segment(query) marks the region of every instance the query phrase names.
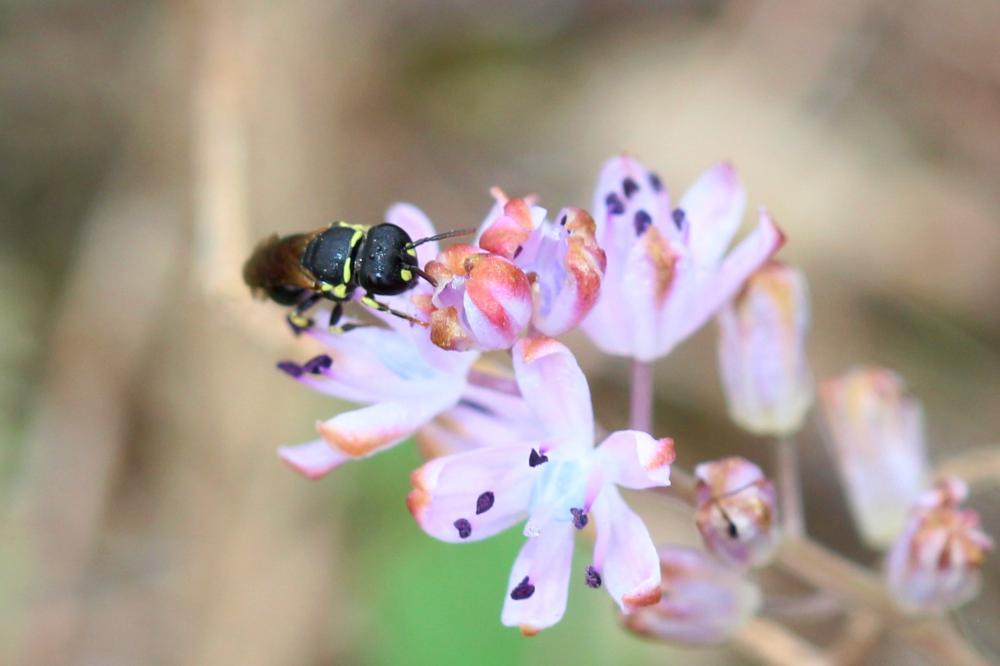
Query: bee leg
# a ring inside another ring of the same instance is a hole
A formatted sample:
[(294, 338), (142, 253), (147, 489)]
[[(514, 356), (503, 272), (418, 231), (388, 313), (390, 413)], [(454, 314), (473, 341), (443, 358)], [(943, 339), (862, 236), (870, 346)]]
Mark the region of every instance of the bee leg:
[(395, 316), (406, 320), (413, 324), (428, 327), (427, 323), (408, 314), (392, 308), (386, 304), (378, 301), (370, 296), (367, 295), (361, 298), (361, 304), (383, 312), (386, 312)]
[(323, 296), (317, 292), (311, 294), (297, 305), (287, 317), (287, 320), (294, 334), (298, 335), (303, 331), (309, 328), (314, 324), (313, 320), (304, 314), (315, 305)]
[(339, 326), (338, 323), (342, 317), (343, 313), (343, 303), (337, 302), (331, 312), (328, 325), (329, 331), (336, 334), (345, 333), (354, 329), (369, 326), (369, 324), (357, 323), (347, 323)]

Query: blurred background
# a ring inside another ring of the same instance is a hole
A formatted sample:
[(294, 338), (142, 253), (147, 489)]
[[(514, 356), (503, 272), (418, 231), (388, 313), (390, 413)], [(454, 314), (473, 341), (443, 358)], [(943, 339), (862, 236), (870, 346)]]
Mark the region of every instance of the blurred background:
[[(714, 161), (733, 159), (748, 189), (750, 207), (768, 205), (790, 238), (780, 257), (807, 270), (814, 298), (813, 364), (821, 379), (864, 361), (898, 369), (925, 404), (933, 461), (1000, 442), (1000, 5), (993, 0), (611, 1), (450, 1), (0, 0), (0, 664), (358, 664), (749, 663), (736, 649), (683, 650), (637, 640), (618, 629), (610, 599), (574, 583), (565, 621), (529, 641), (498, 623), (507, 576), (521, 537), (515, 533), (459, 548), (421, 534), (404, 507), (409, 472), (421, 459), (412, 445), (337, 470), (321, 482), (308, 483), (277, 462), (275, 446), (310, 439), (314, 422), (344, 408), (289, 381), (273, 369), (279, 358), (305, 359), (314, 351), (287, 334), (280, 307), (252, 302), (239, 277), (240, 264), (257, 236), (315, 228), (337, 218), (372, 224), (397, 199), (417, 203), (443, 230), (478, 224), (489, 206), (488, 187), (499, 184), (512, 194), (537, 192), (548, 207), (590, 206), (596, 171), (606, 158), (625, 149), (659, 171), (675, 196)], [(657, 434), (674, 436), (684, 465), (735, 451), (768, 466), (768, 448), (728, 422), (715, 366), (715, 327), (708, 327), (657, 366)], [(801, 435), (809, 528), (817, 539), (868, 565), (879, 561), (856, 537), (817, 427), (812, 421)], [(585, 338), (569, 336), (590, 376), (601, 421), (614, 429), (627, 420), (626, 363), (599, 356)], [(994, 556), (982, 596), (953, 619), (972, 644), (997, 659), (1000, 572)], [(632, 498), (661, 540), (695, 542), (689, 515), (672, 515), (662, 498)], [(1000, 536), (1000, 491), (985, 483), (972, 496), (989, 532)], [(862, 663), (922, 663), (904, 647), (886, 639)]]

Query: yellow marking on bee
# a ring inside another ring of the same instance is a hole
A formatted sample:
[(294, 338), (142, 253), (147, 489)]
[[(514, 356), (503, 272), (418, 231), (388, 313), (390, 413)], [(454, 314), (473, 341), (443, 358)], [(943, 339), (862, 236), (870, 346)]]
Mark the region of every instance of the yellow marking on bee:
[(340, 284), (333, 287), (331, 291), (332, 295), (336, 298), (341, 299), (345, 299), (347, 295), (347, 284)]
[(380, 310), (385, 310), (386, 308), (371, 297), (366, 296), (361, 299), (361, 303), (366, 306)]
[(345, 285), (349, 283), (351, 279), (352, 274), (351, 267), (351, 263), (349, 260), (344, 262), (343, 275), (343, 282)]
[(330, 293), (334, 291), (335, 287), (330, 284), (322, 281), (319, 285), (319, 291), (322, 293)]
[(409, 247), (406, 251), (408, 255), (415, 257), (417, 256), (417, 252), (415, 248)]
[(400, 272), (400, 276), (403, 281), (409, 282), (413, 278), (413, 274), (411, 270), (406, 268), (402, 268)]
[[(363, 235), (368, 229), (367, 225), (349, 224), (344, 223), (349, 227), (354, 229), (359, 232)], [(354, 242), (352, 237), (352, 247)], [(354, 236), (357, 237), (357, 235)]]
[(289, 317), (289, 321), (294, 325), (299, 328), (307, 328), (311, 327), (312, 323), (311, 319), (303, 315), (299, 314), (290, 314)]

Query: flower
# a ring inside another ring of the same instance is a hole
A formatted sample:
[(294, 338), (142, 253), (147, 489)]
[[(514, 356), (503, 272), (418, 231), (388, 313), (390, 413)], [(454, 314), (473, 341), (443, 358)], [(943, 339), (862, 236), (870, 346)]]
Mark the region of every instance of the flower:
[(856, 367), (839, 377), (822, 382), (819, 392), (820, 404), (828, 436), (827, 440), (845, 486), (850, 508), (864, 540), (874, 547), (885, 547), (893, 541), (903, 527), (910, 506), (924, 486), (927, 470), (922, 409), (920, 403), (908, 394), (901, 378), (890, 370), (874, 367)]
[(533, 205), (529, 199), (509, 198), (498, 188), (492, 188), (496, 203), (481, 226), (478, 241), (479, 250), (470, 245), (454, 246), (428, 265), (426, 270), (439, 282), (439, 287), (426, 306), (425, 316), (430, 319), (432, 340), (443, 349), (480, 350), (508, 349), (531, 327), (546, 335), (558, 335), (574, 327), (587, 315), (597, 299), (605, 264), (605, 256), (594, 238), (595, 226), (589, 214), (579, 208), (565, 208), (558, 215), (559, 224), (547, 221), (545, 209)]
[(738, 425), (755, 434), (781, 436), (790, 434), (799, 429), (813, 398), (812, 379), (805, 348), (805, 338), (809, 323), (809, 304), (806, 280), (800, 271), (771, 260), (752, 275), (737, 296), (720, 311), (717, 318), (720, 333), (718, 347), (719, 366), (731, 417)]
[(726, 641), (760, 608), (761, 600), (759, 588), (736, 570), (725, 567), (704, 552), (679, 546), (666, 546), (659, 549), (663, 592), (661, 600), (657, 604), (646, 607), (624, 617), (625, 627), (641, 635), (688, 645), (710, 645)]
[(550, 338), (527, 338), (519, 340), (512, 349), (515, 376), (519, 391), (545, 433), (543, 439), (493, 442), (490, 446), (431, 460), (413, 473), (408, 505), (419, 525), (430, 535), (450, 543), (485, 539), (527, 518), (523, 531), (527, 539), (513, 566), (501, 621), (530, 635), (559, 621), (565, 611), (575, 530), (584, 528), (593, 516), (597, 532), (592, 564), (582, 573), (588, 587), (605, 587), (625, 613), (660, 600), (660, 566), (653, 543), (641, 519), (626, 506), (615, 485), (638, 489), (669, 485), (670, 465), (674, 459), (673, 441), (634, 431), (616, 431), (594, 449), (594, 423), (587, 381), (568, 348)]
[(587, 315), (597, 301), (606, 263), (605, 253), (598, 245), (595, 238), (596, 226), (591, 216), (580, 208), (563, 208), (557, 216), (558, 224), (547, 219), (545, 209), (532, 205), (528, 199), (510, 199), (497, 187), (492, 192), (502, 213), (485, 221), (479, 240), (479, 247), (510, 259), (529, 276), (532, 282), (533, 310), (531, 323), (536, 330), (547, 336), (557, 336), (577, 326)]
[(905, 528), (888, 553), (885, 570), (887, 583), (898, 604), (910, 612), (940, 612), (959, 606), (975, 597), (980, 587), (980, 569), (988, 551), (993, 549), (993, 542), (979, 527), (979, 515), (972, 509), (959, 509), (959, 505), (967, 499), (968, 487), (957, 478), (945, 478), (930, 490), (922, 494), (910, 515)]
[(777, 496), (773, 483), (765, 477), (759, 467), (741, 457), (732, 457), (701, 464), (695, 468), (696, 483), (696, 506), (695, 521), (708, 551), (727, 563), (739, 566), (760, 566), (767, 563), (775, 554), (779, 541), (779, 532), (776, 518)]
[(658, 176), (629, 156), (611, 158), (603, 167), (597, 182), (594, 207), (598, 242), (607, 254), (607, 266), (599, 300), (581, 326), (602, 351), (647, 362), (663, 356), (701, 327), (783, 243), (785, 239), (766, 211), (761, 211), (758, 227), (731, 252), (723, 256), (739, 226), (745, 205), (745, 193), (731, 164), (723, 163), (706, 171), (681, 199), (679, 208), (672, 210), (670, 199)]
[[(468, 378), (471, 366), (480, 356), (474, 352), (463, 353), (447, 352), (432, 345), (426, 330), (392, 315), (375, 312), (389, 327), (362, 326), (338, 335), (316, 325), (305, 331), (325, 346), (326, 352), (301, 365), (289, 362), (279, 363), (279, 368), (303, 384), (328, 395), (354, 402), (369, 403), (366, 407), (344, 412), (316, 425), (320, 437), (303, 444), (279, 448), (279, 457), (296, 470), (310, 478), (319, 478), (347, 460), (368, 456), (401, 442), (435, 417), (465, 400), (492, 401), (481, 396), (483, 389), (470, 384)], [(403, 228), (415, 239), (434, 235), (433, 226), (418, 208), (408, 204), (396, 204), (387, 211), (386, 220)], [(437, 254), (437, 242), (429, 242), (418, 246), (418, 261), (426, 261)], [(408, 294), (383, 299), (395, 308), (413, 312), (414, 306), (407, 301)], [(408, 295), (429, 298), (430, 286), (421, 283)], [(315, 321), (326, 321), (319, 315)]]
[(530, 322), (532, 307), (531, 285), (527, 276), (513, 262), (502, 256), (476, 250), (473, 246), (463, 244), (450, 247), (427, 265), (425, 269), (439, 284), (432, 298), (424, 300), (424, 313), (431, 326), (431, 341), (444, 350), (477, 350), (486, 351), (510, 348)]

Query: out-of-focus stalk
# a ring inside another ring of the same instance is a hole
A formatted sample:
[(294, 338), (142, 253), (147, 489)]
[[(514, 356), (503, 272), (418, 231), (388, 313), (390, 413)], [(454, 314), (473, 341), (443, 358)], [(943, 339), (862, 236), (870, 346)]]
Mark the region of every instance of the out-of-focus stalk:
[(630, 429), (650, 433), (652, 428), (653, 382), (653, 372), (651, 363), (633, 359), (631, 368)]

